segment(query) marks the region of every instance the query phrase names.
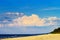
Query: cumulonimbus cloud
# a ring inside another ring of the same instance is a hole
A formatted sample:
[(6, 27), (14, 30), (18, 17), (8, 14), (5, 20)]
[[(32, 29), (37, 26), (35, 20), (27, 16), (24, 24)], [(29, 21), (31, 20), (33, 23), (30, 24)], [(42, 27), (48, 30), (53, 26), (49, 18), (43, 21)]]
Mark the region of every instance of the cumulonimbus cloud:
[[(21, 26), (19, 27), (24, 26), (22, 27), (29, 26), (53, 26), (57, 25), (60, 21), (60, 18), (54, 17), (42, 18), (41, 18), (37, 15), (35, 14), (30, 15), (32, 16), (23, 15), (25, 16), (19, 17), (18, 18), (11, 20), (13, 21), (7, 24), (0, 24), (0, 28), (2, 26), (12, 26), (10, 27), (17, 26)], [(3, 22), (7, 22), (9, 21), (5, 21)], [(60, 24), (59, 23), (59, 25), (60, 25)]]

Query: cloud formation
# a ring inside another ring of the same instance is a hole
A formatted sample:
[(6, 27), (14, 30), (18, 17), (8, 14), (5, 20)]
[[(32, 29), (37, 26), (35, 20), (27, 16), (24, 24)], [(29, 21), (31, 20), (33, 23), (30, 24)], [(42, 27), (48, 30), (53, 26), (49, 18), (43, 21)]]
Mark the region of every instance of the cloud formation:
[(50, 7), (52, 8), (46, 8), (42, 10), (60, 10), (60, 8), (54, 7)]
[[(2, 26), (8, 26), (13, 27), (14, 26), (18, 26), (22, 27), (23, 25), (23, 27), (30, 26), (55, 26), (60, 25), (60, 18), (54, 17), (42, 18), (41, 18), (37, 15), (35, 14), (33, 14), (30, 16), (25, 15), (20, 17), (19, 15), (19, 17), (14, 19), (10, 22), (6, 20), (5, 20), (2, 22), (6, 24), (0, 24), (0, 28)], [(9, 23), (8, 24), (8, 22), (9, 22)]]
[(43, 26), (45, 22), (45, 20), (38, 17), (37, 15), (33, 14), (30, 16), (26, 16), (26, 15), (22, 17), (16, 18), (18, 19), (13, 20), (13, 23), (8, 25), (12, 26), (14, 25), (19, 26)]

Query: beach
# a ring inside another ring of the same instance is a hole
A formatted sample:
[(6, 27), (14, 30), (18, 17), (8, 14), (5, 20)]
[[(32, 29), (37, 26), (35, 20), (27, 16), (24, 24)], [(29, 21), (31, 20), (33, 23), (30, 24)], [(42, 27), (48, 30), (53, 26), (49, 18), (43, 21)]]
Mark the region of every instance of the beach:
[(2, 39), (3, 40), (60, 40), (60, 34), (47, 34), (43, 35), (39, 35), (35, 36), (23, 37), (14, 38), (10, 38)]

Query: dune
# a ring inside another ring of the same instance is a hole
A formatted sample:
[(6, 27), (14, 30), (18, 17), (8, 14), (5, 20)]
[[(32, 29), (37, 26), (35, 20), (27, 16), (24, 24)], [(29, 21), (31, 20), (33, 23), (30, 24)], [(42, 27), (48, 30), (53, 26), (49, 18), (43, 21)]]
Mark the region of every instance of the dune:
[(2, 39), (3, 40), (60, 40), (60, 34), (47, 34), (43, 35), (39, 35), (35, 36), (23, 37), (14, 38), (10, 38)]

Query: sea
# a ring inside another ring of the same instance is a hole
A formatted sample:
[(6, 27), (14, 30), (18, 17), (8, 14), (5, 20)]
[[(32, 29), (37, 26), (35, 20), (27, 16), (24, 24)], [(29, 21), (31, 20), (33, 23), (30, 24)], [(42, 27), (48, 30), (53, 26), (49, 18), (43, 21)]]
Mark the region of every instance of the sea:
[[(45, 35), (43, 34), (0, 34), (0, 39), (6, 38), (10, 38), (21, 37), (33, 36), (40, 35)], [(47, 34), (49, 33), (44, 33)]]

